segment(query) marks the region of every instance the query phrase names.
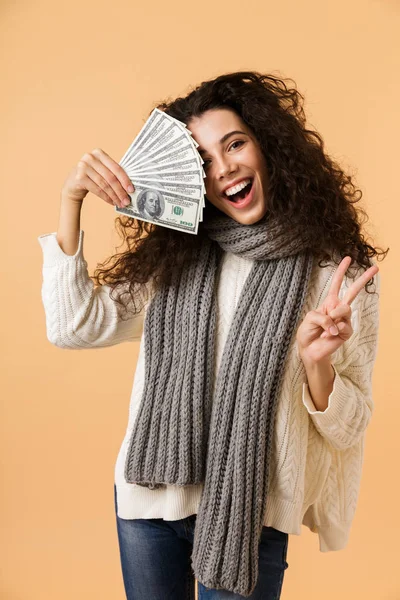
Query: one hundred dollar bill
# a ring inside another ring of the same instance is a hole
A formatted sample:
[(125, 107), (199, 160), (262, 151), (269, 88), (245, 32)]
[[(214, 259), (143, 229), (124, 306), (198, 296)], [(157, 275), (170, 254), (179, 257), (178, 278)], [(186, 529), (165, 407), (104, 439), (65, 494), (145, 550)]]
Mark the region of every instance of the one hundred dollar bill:
[(123, 208), (115, 207), (115, 212), (131, 217), (143, 220), (148, 222), (193, 234), (197, 234), (199, 218), (199, 212), (201, 208), (201, 204), (199, 200), (188, 199), (183, 196), (167, 191), (136, 184), (134, 193), (130, 194), (131, 204)]
[(197, 234), (198, 223), (202, 221), (202, 212), (205, 204), (204, 197), (205, 191), (203, 161), (197, 150), (198, 145), (185, 124), (155, 108), (124, 155), (119, 164), (123, 167), (135, 187), (135, 192), (130, 194), (131, 204), (123, 208), (116, 207), (117, 212), (160, 225)]

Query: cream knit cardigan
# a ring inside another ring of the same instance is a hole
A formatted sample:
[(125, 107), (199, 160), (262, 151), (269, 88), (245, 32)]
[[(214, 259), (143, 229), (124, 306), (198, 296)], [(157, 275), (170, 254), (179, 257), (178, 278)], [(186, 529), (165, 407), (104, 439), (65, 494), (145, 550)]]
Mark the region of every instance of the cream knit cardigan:
[[(339, 348), (332, 357), (335, 374), (334, 386), (325, 412), (316, 410), (308, 389), (305, 371), (294, 340), (289, 349), (276, 416), (265, 524), (287, 533), (300, 535), (302, 523), (319, 535), (320, 551), (340, 550), (346, 546), (358, 498), (363, 459), (365, 432), (373, 411), (372, 388), (372, 373), (377, 351), (380, 277), (379, 272), (376, 277), (376, 294), (367, 294), (363, 289), (352, 304), (352, 337)], [(78, 349), (105, 347), (128, 341), (141, 341), (131, 397), (127, 430), (115, 464), (118, 515), (124, 519), (147, 518), (162, 518), (166, 520), (178, 520), (197, 513), (203, 484), (181, 487), (168, 485), (165, 489), (153, 490), (124, 481), (124, 464), (130, 436), (140, 404), (144, 381), (143, 312), (124, 322), (120, 317), (123, 309), (109, 297), (109, 286), (95, 286), (89, 275), (83, 252), (84, 231), (80, 230), (78, 250), (74, 256), (65, 255), (57, 241), (55, 232), (37, 237), (43, 252), (43, 267), (42, 300), (44, 305), (48, 341), (61, 348)], [(215, 365), (218, 369), (233, 314), (243, 285), (253, 262), (230, 253), (225, 253), (218, 285), (217, 302), (218, 311)], [(308, 311), (316, 309), (328, 292), (336, 265), (320, 268), (315, 260), (309, 289), (300, 322)], [(340, 293), (341, 298), (352, 281), (345, 277)]]

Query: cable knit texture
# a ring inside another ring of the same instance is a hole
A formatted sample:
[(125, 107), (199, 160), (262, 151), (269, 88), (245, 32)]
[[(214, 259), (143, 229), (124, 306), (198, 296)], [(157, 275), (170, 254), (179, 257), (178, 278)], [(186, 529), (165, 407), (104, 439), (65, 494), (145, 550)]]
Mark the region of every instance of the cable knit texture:
[[(264, 524), (292, 534), (300, 534), (302, 523), (319, 535), (321, 551), (338, 550), (346, 546), (357, 502), (362, 468), (365, 432), (373, 410), (372, 389), (372, 371), (376, 356), (378, 338), (380, 273), (376, 277), (378, 294), (367, 294), (363, 289), (352, 304), (353, 335), (332, 357), (335, 374), (334, 385), (326, 411), (317, 411), (309, 392), (304, 368), (298, 354), (294, 338), (289, 348), (277, 405), (264, 519)], [(142, 340), (132, 392), (127, 430), (115, 466), (118, 514), (122, 518), (159, 518), (174, 520), (198, 513), (203, 489), (203, 483), (184, 486), (167, 485), (160, 489), (151, 489), (125, 481), (124, 470), (128, 447), (143, 395), (145, 372), (143, 325), (146, 309), (126, 321), (121, 318), (121, 307), (110, 299), (108, 286), (95, 287), (89, 276), (83, 253), (84, 232), (80, 231), (78, 250), (74, 256), (67, 256), (58, 245), (55, 232), (38, 237), (43, 253), (43, 273), (42, 298), (45, 309), (47, 336), (50, 342), (59, 347), (75, 349), (104, 347), (127, 341)], [(254, 263), (252, 259), (244, 258), (226, 251), (222, 258), (216, 298), (216, 332), (214, 362), (214, 374), (218, 374), (224, 347), (241, 292)], [(300, 319), (320, 304), (326, 296), (336, 265), (322, 268), (314, 261), (309, 288)], [(339, 296), (343, 296), (352, 281), (345, 278)]]

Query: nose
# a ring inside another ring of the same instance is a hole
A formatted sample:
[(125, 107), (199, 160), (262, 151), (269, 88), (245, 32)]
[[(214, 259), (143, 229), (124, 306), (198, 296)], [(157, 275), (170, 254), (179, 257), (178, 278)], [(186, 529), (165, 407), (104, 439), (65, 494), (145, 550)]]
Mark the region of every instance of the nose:
[(234, 163), (233, 163), (225, 157), (222, 157), (218, 160), (216, 168), (217, 179), (221, 179), (225, 177), (234, 172), (236, 167), (235, 167)]

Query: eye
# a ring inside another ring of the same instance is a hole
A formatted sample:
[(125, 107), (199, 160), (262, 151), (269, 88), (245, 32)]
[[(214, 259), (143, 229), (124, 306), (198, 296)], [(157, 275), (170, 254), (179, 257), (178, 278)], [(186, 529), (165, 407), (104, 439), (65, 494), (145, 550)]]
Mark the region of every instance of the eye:
[(245, 143), (245, 142), (241, 140), (236, 140), (238, 141), (233, 142), (230, 147), (230, 149), (234, 147), (235, 144), (239, 144), (241, 145)]
[(206, 164), (211, 162), (210, 159), (206, 159), (208, 160), (204, 160), (203, 164), (203, 168), (207, 168), (208, 166), (208, 164)]

